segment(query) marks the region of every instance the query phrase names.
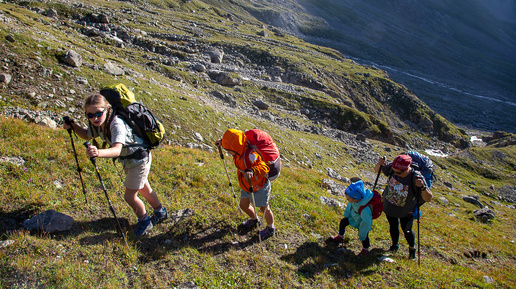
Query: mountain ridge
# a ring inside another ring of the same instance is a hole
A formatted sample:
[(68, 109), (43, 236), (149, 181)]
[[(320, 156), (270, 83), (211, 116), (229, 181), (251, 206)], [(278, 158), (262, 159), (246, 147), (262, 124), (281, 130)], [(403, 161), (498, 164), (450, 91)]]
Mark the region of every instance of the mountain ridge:
[[(457, 124), (491, 130), (506, 130), (514, 133), (516, 120), (510, 110), (498, 101), (507, 101), (515, 103), (514, 96), (516, 89), (512, 80), (516, 73), (516, 57), (513, 52), (516, 48), (516, 26), (513, 19), (516, 19), (516, 6), (514, 2), (502, 0), (485, 3), (481, 1), (457, 1), (453, 2), (439, 1), (374, 1), (362, 2), (330, 1), (280, 1), (277, 6), (267, 5), (268, 1), (237, 2), (262, 21), (282, 28), (310, 42), (332, 47), (361, 63), (377, 63), (389, 72), (395, 80), (406, 85), (435, 110)], [(484, 120), (483, 115), (492, 115), (489, 120)]]
[[(102, 22), (87, 15), (80, 16), (75, 16), (64, 7), (55, 15), (71, 16), (73, 21), (68, 26), (80, 25), (78, 32), (96, 41), (106, 42), (122, 52), (125, 46), (129, 45), (136, 48), (135, 53), (141, 54), (142, 59), (132, 58), (114, 61), (121, 66), (142, 65), (148, 60), (155, 63), (143, 68), (151, 68), (165, 75), (169, 75), (186, 85), (192, 85), (183, 80), (192, 77), (209, 84), (212, 80), (229, 88), (249, 80), (256, 80), (268, 85), (273, 90), (256, 90), (256, 84), (240, 86), (249, 89), (245, 92), (239, 88), (230, 93), (237, 95), (248, 102), (253, 102), (247, 95), (252, 95), (256, 98), (266, 98), (280, 108), (286, 103), (276, 97), (276, 87), (287, 87), (287, 95), (294, 98), (286, 107), (288, 111), (301, 110), (309, 113), (305, 115), (315, 123), (353, 133), (362, 133), (368, 137), (402, 145), (414, 145), (427, 139), (427, 146), (431, 146), (430, 139), (434, 136), (457, 147), (468, 147), (468, 140), (464, 133), (428, 108), (409, 91), (392, 82), (384, 72), (373, 67), (365, 67), (343, 57), (339, 53), (323, 48), (312, 47), (308, 50), (289, 44), (289, 37), (277, 30), (272, 32), (281, 36), (276, 40), (235, 31), (230, 33), (266, 46), (276, 45), (285, 51), (250, 48), (248, 45), (215, 41), (205, 42), (202, 37), (212, 38), (227, 31), (204, 24), (205, 32), (194, 27), (202, 22), (177, 22), (178, 26), (172, 29), (182, 29), (195, 36), (181, 36), (177, 33), (166, 33), (142, 32), (138, 29), (132, 31), (120, 26)], [(216, 63), (206, 58), (218, 50), (219, 55), (225, 55), (223, 63)], [(407, 137), (406, 130), (417, 132), (420, 137), (415, 141)], [(102, 69), (98, 64), (92, 64), (86, 59), (85, 66), (95, 70)], [(289, 59), (285, 54), (287, 49), (300, 55)], [(54, 51), (56, 58), (65, 52), (66, 46)], [(298, 56), (311, 57), (324, 65), (304, 60)], [(195, 63), (206, 66), (201, 72), (193, 69)], [(296, 90), (303, 91), (308, 97), (289, 93)], [(126, 73), (140, 75), (133, 69), (125, 68)], [(190, 68), (169, 69), (179, 64)], [(90, 10), (87, 5), (78, 5), (81, 9)], [(150, 50), (158, 56), (144, 55)], [(246, 62), (255, 63), (256, 67), (246, 65)], [(348, 71), (334, 73), (343, 68)], [(216, 14), (226, 15), (214, 9)], [(13, 81), (10, 85), (14, 87), (17, 83)], [(87, 89), (92, 91), (97, 88), (91, 87)], [(108, 59), (99, 61), (108, 63)], [(179, 43), (186, 43), (183, 48)], [(230, 82), (234, 78), (236, 83)]]

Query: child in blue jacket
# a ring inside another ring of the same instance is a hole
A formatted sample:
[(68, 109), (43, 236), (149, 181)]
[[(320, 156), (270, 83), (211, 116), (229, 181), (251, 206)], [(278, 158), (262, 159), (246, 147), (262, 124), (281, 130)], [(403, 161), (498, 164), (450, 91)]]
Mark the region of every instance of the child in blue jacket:
[(369, 232), (372, 228), (372, 210), (370, 206), (365, 206), (359, 214), (359, 208), (366, 205), (372, 198), (373, 194), (371, 190), (364, 188), (363, 180), (359, 180), (352, 183), (346, 188), (345, 193), (347, 199), (349, 203), (346, 207), (344, 214), (344, 218), (340, 220), (339, 231), (339, 235), (329, 238), (329, 242), (340, 243), (344, 243), (344, 238), (345, 230), (348, 225), (358, 229), (359, 237), (362, 243), (363, 248), (359, 255), (367, 255), (369, 251), (370, 243), (368, 235)]

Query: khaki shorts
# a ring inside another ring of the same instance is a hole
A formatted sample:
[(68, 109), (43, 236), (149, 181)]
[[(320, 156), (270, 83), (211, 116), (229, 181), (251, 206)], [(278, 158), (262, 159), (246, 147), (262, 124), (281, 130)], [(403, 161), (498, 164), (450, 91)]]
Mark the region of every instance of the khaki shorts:
[(126, 174), (126, 178), (124, 182), (124, 186), (129, 189), (138, 190), (144, 187), (151, 167), (152, 160), (152, 156), (150, 152), (146, 162), (142, 163), (140, 166), (129, 168), (123, 168)]

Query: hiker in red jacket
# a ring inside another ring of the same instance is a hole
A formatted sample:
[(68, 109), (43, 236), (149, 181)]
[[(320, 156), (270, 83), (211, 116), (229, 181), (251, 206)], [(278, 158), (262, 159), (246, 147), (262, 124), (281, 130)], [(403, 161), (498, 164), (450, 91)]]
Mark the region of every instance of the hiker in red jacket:
[[(259, 232), (262, 239), (268, 238), (274, 235), (275, 231), (274, 220), (273, 214), (268, 204), (271, 190), (271, 183), (266, 177), (270, 169), (263, 160), (259, 153), (253, 150), (248, 150), (248, 143), (244, 132), (236, 129), (229, 129), (224, 134), (222, 139), (215, 141), (217, 146), (222, 146), (229, 154), (233, 156), (234, 163), (237, 169), (237, 173), (239, 184), (241, 189), (240, 204), (240, 208), (251, 218), (241, 224), (245, 228), (251, 228), (258, 225), (258, 217), (251, 203), (254, 193), (255, 206), (260, 207), (268, 226), (263, 230)], [(250, 189), (250, 184), (252, 184), (252, 192)]]

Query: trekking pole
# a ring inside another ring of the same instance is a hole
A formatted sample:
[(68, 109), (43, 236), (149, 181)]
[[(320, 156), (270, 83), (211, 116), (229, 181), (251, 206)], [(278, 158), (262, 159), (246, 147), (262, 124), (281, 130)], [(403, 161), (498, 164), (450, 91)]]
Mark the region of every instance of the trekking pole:
[[(379, 177), (382, 171), (382, 167), (384, 166), (381, 165), (377, 174), (373, 188), (373, 192), (374, 191), (376, 186), (379, 179)], [(385, 155), (383, 158), (385, 159)]]
[(262, 241), (260, 233), (260, 229), (261, 225), (260, 219), (259, 219), (257, 210), (255, 202), (254, 194), (253, 190), (252, 179), (249, 179), (249, 190), (251, 194), (253, 207), (254, 207), (255, 214), (257, 218), (258, 222), (258, 232), (259, 242), (261, 243)]
[(72, 134), (73, 129), (71, 125), (72, 123), (71, 119), (67, 116), (65, 116), (64, 118), (63, 116), (63, 121), (68, 125), (71, 127), (67, 130), (69, 134), (72, 146), (75, 159), (77, 167), (77, 172), (78, 172), (82, 187), (84, 198), (85, 196), (85, 201), (87, 205), (89, 205), (87, 199), (85, 185), (82, 176), (82, 169), (79, 164), (75, 146)]
[[(224, 166), (226, 173), (228, 179), (229, 185), (231, 188), (233, 195), (234, 199), (237, 200), (236, 194), (235, 194), (233, 186), (231, 181), (229, 175), (226, 164), (222, 150), (221, 146), (219, 144), (218, 148), (220, 155), (221, 159), (223, 160)], [(238, 207), (241, 214), (242, 212), (242, 208), (241, 210), (240, 205), (238, 205)]]
[(418, 265), (420, 268), (420, 216), (421, 218), (420, 211), (420, 202), (419, 200), (421, 196), (421, 192), (420, 191), (419, 197), (416, 198), (417, 202), (417, 212), (416, 216), (417, 218), (418, 236)]
[[(118, 230), (122, 236), (127, 247), (129, 250), (129, 248), (126, 237), (123, 231), (119, 221), (116, 215), (115, 210), (108, 195), (107, 190), (101, 177), (96, 161), (95, 157), (90, 157), (90, 159), (95, 168), (96, 173), (101, 185), (104, 192), (109, 205), (109, 207), (116, 221)], [(87, 141), (82, 144), (87, 148), (89, 148), (92, 144), (88, 141)]]

